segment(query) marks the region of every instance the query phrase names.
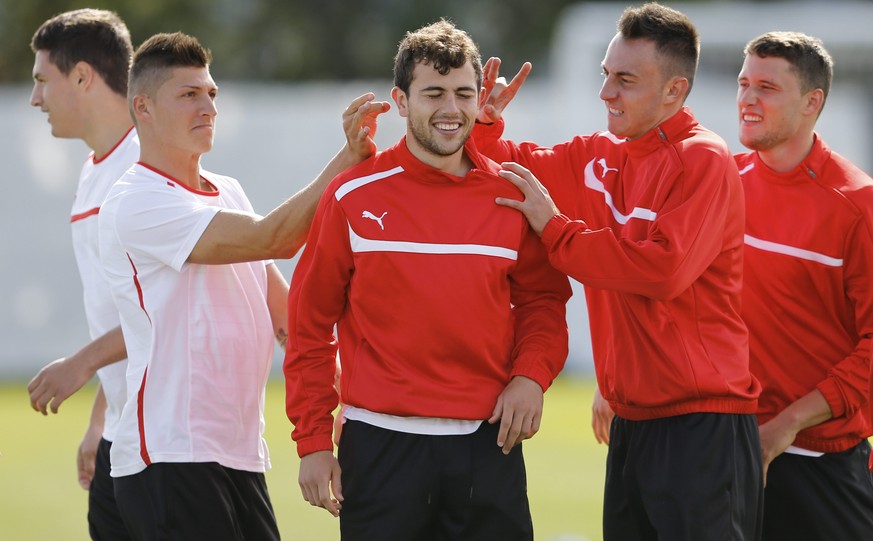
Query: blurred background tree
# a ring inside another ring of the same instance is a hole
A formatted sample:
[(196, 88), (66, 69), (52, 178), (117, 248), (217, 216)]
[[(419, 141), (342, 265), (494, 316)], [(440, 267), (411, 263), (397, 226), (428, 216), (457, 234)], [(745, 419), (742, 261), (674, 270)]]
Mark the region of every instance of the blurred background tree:
[(24, 82), (30, 80), (33, 57), (28, 45), (33, 32), (44, 20), (60, 12), (85, 7), (113, 9), (127, 22), (135, 46), (154, 33), (180, 31), (192, 34), (213, 51), (215, 61), (213, 72), (218, 79), (284, 81), (390, 78), (397, 44), (405, 32), (444, 17), (471, 33), (485, 58), (498, 55), (512, 71), (525, 60), (534, 61), (539, 75), (546, 71), (551, 37), (559, 14), (572, 0), (464, 0), (418, 1), (384, 0), (0, 0), (0, 83)]

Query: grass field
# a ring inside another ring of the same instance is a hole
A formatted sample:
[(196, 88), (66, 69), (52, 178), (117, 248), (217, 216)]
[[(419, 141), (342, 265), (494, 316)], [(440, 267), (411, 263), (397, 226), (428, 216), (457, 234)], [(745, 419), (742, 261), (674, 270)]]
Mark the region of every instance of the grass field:
[[(75, 454), (89, 411), (94, 389), (87, 388), (66, 402), (58, 414), (45, 417), (30, 410), (24, 383), (0, 385), (0, 541), (88, 540), (86, 520), (87, 493), (78, 487), (75, 469)], [(602, 539), (600, 524), (606, 447), (596, 445), (590, 429), (590, 405), (594, 387), (592, 380), (561, 377), (546, 395), (544, 418), (539, 435), (524, 444), (528, 476), (528, 487), (537, 541), (593, 541)], [(272, 380), (267, 389), (266, 435), (270, 448), (273, 467), (266, 475), (283, 540), (329, 541), (339, 539), (339, 522), (323, 510), (310, 507), (301, 497), (297, 482), (298, 459), (290, 441), (291, 426), (284, 414), (283, 406), (284, 390), (280, 380)]]

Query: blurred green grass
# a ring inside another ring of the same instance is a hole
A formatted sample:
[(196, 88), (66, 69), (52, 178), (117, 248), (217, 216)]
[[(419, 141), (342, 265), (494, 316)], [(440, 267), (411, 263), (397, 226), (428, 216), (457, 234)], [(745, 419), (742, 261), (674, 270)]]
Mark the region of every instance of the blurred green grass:
[[(94, 390), (89, 386), (63, 404), (58, 415), (43, 416), (30, 410), (24, 382), (0, 384), (0, 541), (88, 540), (86, 519), (87, 493), (79, 488), (76, 478), (75, 453), (87, 420)], [(602, 497), (606, 448), (596, 444), (590, 430), (590, 407), (594, 386), (593, 379), (561, 376), (546, 395), (544, 416), (539, 434), (524, 445), (528, 477), (528, 491), (537, 539), (543, 541), (594, 541), (602, 539), (601, 528)], [(273, 467), (266, 475), (282, 538), (292, 540), (330, 541), (339, 539), (339, 522), (323, 510), (310, 507), (302, 498), (297, 483), (298, 460), (290, 439), (291, 426), (284, 414), (284, 389), (281, 379), (273, 379), (267, 387), (266, 431)]]

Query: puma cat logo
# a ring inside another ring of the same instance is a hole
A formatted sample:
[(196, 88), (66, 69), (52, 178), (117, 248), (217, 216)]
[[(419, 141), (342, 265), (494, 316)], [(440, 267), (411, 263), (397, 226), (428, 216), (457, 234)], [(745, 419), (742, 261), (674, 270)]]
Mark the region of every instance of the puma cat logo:
[(381, 216), (377, 217), (372, 212), (365, 210), (362, 214), (362, 218), (365, 218), (373, 220), (377, 222), (382, 230), (384, 230), (384, 226), (382, 220), (386, 216), (388, 212), (387, 211), (383, 212)]
[(597, 162), (603, 170), (602, 177), (605, 177), (606, 175), (609, 171), (613, 171), (618, 172), (618, 168), (612, 168), (608, 167), (606, 160), (604, 158), (600, 158)]

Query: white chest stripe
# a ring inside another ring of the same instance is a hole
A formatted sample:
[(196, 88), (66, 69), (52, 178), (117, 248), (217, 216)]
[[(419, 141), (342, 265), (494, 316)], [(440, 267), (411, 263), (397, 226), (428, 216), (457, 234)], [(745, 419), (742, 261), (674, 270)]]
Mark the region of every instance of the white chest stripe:
[(361, 237), (349, 226), (349, 235), (352, 253), (377, 252), (395, 252), (429, 254), (466, 254), (498, 257), (517, 261), (517, 251), (501, 247), (475, 244), (440, 244), (399, 241), (374, 240)]
[(627, 223), (631, 218), (635, 218), (650, 221), (656, 221), (657, 213), (649, 209), (639, 207), (635, 207), (630, 213), (626, 215), (622, 213), (615, 207), (612, 195), (606, 190), (601, 180), (595, 175), (594, 168), (595, 159), (592, 159), (586, 166), (584, 170), (584, 180), (586, 187), (601, 193), (604, 195), (605, 202), (610, 209), (616, 221), (622, 225)]
[(335, 197), (338, 202), (340, 200), (346, 195), (352, 191), (367, 184), (401, 173), (403, 169), (400, 165), (390, 170), (375, 173), (367, 176), (354, 179), (342, 185), (335, 193)]
[(836, 267), (843, 267), (843, 259), (839, 258), (835, 258), (819, 253), (769, 241), (758, 239), (747, 234), (743, 236), (745, 244), (761, 250), (790, 256), (820, 263), (827, 266)]

